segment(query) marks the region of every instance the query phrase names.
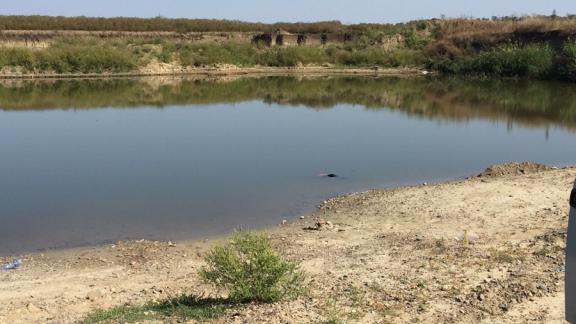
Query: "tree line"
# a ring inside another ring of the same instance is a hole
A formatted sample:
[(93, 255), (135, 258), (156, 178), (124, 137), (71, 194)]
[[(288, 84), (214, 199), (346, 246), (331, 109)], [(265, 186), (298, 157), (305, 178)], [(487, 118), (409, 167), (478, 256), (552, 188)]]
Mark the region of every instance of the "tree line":
[(0, 30), (74, 30), (97, 31), (125, 31), (144, 32), (167, 31), (184, 33), (186, 32), (265, 32), (281, 29), (295, 33), (319, 33), (342, 32), (346, 30), (348, 26), (344, 25), (339, 21), (327, 21), (308, 23), (280, 23), (270, 24), (245, 22), (233, 20), (199, 19), (175, 19), (159, 17), (153, 18), (144, 18), (122, 17), (112, 18), (90, 17), (34, 16), (5, 16), (0, 16)]

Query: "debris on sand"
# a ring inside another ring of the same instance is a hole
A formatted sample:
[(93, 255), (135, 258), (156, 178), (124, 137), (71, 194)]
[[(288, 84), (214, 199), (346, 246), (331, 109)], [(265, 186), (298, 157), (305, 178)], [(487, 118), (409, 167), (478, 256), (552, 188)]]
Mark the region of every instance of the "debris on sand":
[(314, 226), (310, 226), (303, 229), (308, 230), (313, 230), (318, 231), (328, 229), (333, 229), (334, 227), (333, 223), (324, 219), (320, 218), (316, 219)]
[(14, 270), (20, 268), (22, 264), (22, 260), (20, 259), (16, 259), (11, 262), (7, 263), (0, 268), (0, 271), (6, 272), (4, 271)]

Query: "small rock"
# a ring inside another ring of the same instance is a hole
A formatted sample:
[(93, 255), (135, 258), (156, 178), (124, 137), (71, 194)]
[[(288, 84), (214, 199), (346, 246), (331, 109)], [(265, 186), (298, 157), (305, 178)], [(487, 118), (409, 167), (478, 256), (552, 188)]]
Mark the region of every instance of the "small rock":
[(316, 226), (319, 227), (321, 227), (327, 225), (327, 221), (323, 219), (318, 219), (316, 222)]
[(464, 231), (465, 232), (461, 234), (456, 237), (457, 240), (463, 242), (469, 242), (469, 243), (477, 241), (480, 239), (480, 235), (474, 232)]
[(37, 313), (43, 311), (40, 308), (31, 303), (30, 303), (26, 305), (26, 309), (30, 312), (33, 313)]
[(104, 291), (100, 289), (96, 289), (96, 290), (91, 291), (87, 294), (86, 299), (92, 301), (94, 301), (101, 298), (105, 295), (105, 293)]

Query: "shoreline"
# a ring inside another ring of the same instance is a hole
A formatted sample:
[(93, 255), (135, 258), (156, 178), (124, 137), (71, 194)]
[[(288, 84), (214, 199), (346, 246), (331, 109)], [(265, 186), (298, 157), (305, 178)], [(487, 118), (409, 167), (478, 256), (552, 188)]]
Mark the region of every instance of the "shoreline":
[(360, 76), (408, 76), (427, 75), (430, 73), (418, 68), (380, 68), (376, 69), (362, 68), (335, 68), (313, 67), (300, 67), (296, 68), (286, 67), (249, 67), (247, 68), (199, 68), (168, 71), (141, 71), (125, 73), (63, 74), (40, 73), (22, 74), (18, 73), (10, 74), (0, 74), (0, 80), (19, 79), (73, 79), (118, 78), (146, 77), (163, 76), (204, 76), (208, 77), (215, 76), (272, 76), (277, 75), (282, 76), (286, 75), (305, 76), (355, 75)]
[[(436, 184), (372, 190), (344, 195), (322, 202), (317, 210), (301, 219), (289, 220), (287, 224), (257, 231), (269, 234), (276, 246), (290, 258), (300, 261), (307, 276), (312, 299), (269, 305), (255, 305), (240, 309), (228, 321), (276, 319), (291, 322), (305, 322), (325, 319), (329, 310), (328, 300), (338, 306), (342, 317), (351, 322), (406, 321), (414, 319), (455, 323), (464, 321), (512, 323), (538, 312), (548, 322), (559, 322), (563, 315), (562, 272), (549, 271), (563, 263), (562, 232), (567, 221), (567, 198), (576, 174), (576, 167), (549, 170), (530, 164), (496, 167), (480, 176)], [(0, 288), (7, 293), (0, 297), (0, 322), (74, 322), (94, 310), (127, 303), (137, 304), (167, 296), (193, 292), (212, 295), (219, 293), (198, 281), (196, 272), (202, 265), (202, 256), (213, 245), (223, 241), (228, 234), (201, 240), (182, 241), (176, 243), (139, 240), (96, 246), (54, 250), (23, 255), (23, 269), (1, 274)], [(324, 220), (330, 221), (315, 230), (305, 230)], [(351, 302), (361, 297), (350, 295), (350, 289), (363, 296), (361, 302)], [(395, 312), (378, 312), (383, 306)], [(517, 282), (524, 282), (524, 287), (517, 286)]]

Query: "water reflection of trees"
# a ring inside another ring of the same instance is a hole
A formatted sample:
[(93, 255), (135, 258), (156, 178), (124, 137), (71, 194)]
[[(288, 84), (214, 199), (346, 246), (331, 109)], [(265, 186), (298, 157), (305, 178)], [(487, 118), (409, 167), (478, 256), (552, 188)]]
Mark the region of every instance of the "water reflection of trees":
[(164, 107), (179, 105), (201, 105), (219, 103), (234, 103), (257, 100), (272, 104), (305, 106), (316, 109), (326, 109), (341, 104), (361, 105), (371, 110), (390, 109), (421, 118), (460, 121), (479, 119), (517, 123), (527, 126), (549, 127), (555, 125), (576, 129), (576, 85), (564, 83), (517, 80), (478, 80), (406, 78), (334, 77), (299, 78), (287, 77), (261, 77), (257, 78), (211, 79), (185, 79), (163, 78), (91, 80), (8, 81), (0, 85), (0, 109), (9, 110), (89, 109), (111, 107), (133, 108), (145, 106)]

